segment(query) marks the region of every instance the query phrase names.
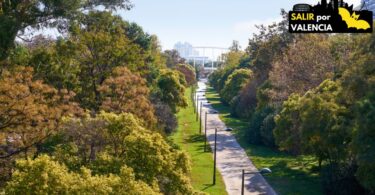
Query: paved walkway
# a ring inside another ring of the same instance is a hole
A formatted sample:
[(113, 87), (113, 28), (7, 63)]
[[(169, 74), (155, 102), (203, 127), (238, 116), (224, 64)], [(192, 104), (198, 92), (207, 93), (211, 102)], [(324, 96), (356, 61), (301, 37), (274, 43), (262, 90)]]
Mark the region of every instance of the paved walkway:
[[(208, 114), (207, 127), (207, 137), (213, 152), (214, 146), (215, 127), (218, 128), (217, 143), (217, 168), (220, 172), (223, 178), (227, 191), (229, 195), (241, 195), (242, 169), (252, 172), (256, 172), (258, 171), (251, 161), (247, 156), (246, 152), (240, 146), (231, 132), (223, 131), (226, 126), (220, 119), (218, 114)], [(245, 175), (245, 194), (263, 194), (272, 195), (276, 194), (272, 188), (260, 174), (253, 175)], [(205, 80), (201, 80), (198, 84), (197, 94), (201, 97), (198, 99), (199, 103), (204, 101), (202, 113), (206, 112), (211, 113), (215, 111), (209, 103), (206, 103), (206, 98), (202, 96), (205, 92), (206, 88)], [(202, 114), (202, 120), (204, 126), (204, 114)]]

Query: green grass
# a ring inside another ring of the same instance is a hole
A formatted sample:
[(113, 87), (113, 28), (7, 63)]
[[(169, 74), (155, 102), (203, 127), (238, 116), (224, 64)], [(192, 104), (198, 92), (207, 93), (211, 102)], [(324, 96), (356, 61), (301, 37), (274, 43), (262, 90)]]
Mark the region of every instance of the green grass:
[(187, 89), (185, 96), (189, 101), (189, 107), (180, 110), (177, 116), (179, 126), (176, 133), (174, 133), (171, 137), (174, 143), (178, 145), (181, 149), (185, 151), (190, 155), (192, 163), (192, 167), (191, 178), (192, 184), (195, 190), (202, 191), (214, 195), (227, 195), (224, 183), (219, 172), (217, 170), (216, 179), (216, 185), (212, 185), (213, 175), (213, 158), (212, 153), (208, 152), (203, 152), (204, 140), (204, 135), (199, 135), (199, 122), (196, 121), (196, 116), (194, 110), (193, 103), (190, 98), (191, 89)]
[(215, 109), (219, 111), (221, 120), (228, 126), (234, 129), (234, 133), (239, 143), (243, 147), (254, 164), (258, 168), (270, 167), (273, 172), (272, 174), (265, 176), (266, 179), (278, 194), (308, 195), (323, 194), (320, 178), (318, 172), (312, 170), (317, 170), (317, 161), (312, 157), (307, 156), (297, 157), (272, 149), (263, 146), (249, 145), (245, 138), (244, 133), (247, 129), (249, 124), (247, 120), (235, 118), (231, 116), (229, 107), (222, 104), (218, 95), (213, 88), (209, 87), (206, 92), (206, 96)]

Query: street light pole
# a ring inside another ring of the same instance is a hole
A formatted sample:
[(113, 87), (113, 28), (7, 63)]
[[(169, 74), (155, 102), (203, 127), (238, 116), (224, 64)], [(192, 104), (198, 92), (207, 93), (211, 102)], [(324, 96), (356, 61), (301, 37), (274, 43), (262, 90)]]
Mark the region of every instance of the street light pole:
[(242, 180), (241, 191), (241, 195), (244, 195), (244, 185), (245, 175), (245, 171), (243, 168), (242, 173)]
[(196, 111), (197, 109), (196, 114), (196, 121), (198, 121), (198, 117), (199, 113), (198, 114), (199, 110), (199, 96), (197, 93), (196, 100)]
[(205, 122), (204, 126), (205, 136), (204, 148), (204, 152), (206, 152), (207, 148), (207, 117), (208, 113), (206, 111), (205, 114)]
[(202, 106), (203, 102), (201, 102), (200, 105), (200, 113), (199, 118), (200, 124), (199, 133), (201, 136), (202, 130)]
[(193, 98), (193, 103), (194, 109), (194, 113), (196, 113), (196, 108), (195, 104), (196, 98), (196, 91), (194, 87)]
[(217, 128), (215, 128), (215, 138), (214, 142), (215, 140), (214, 145), (214, 163), (213, 178), (213, 185), (217, 184), (216, 183), (216, 159), (217, 143)]

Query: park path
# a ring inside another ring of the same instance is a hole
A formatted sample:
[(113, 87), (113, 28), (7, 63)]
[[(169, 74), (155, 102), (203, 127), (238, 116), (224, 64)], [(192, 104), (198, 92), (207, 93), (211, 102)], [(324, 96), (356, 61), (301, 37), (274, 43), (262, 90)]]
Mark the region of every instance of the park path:
[[(218, 129), (217, 138), (217, 168), (220, 172), (223, 178), (227, 191), (229, 195), (240, 195), (241, 193), (242, 171), (243, 169), (249, 172), (256, 172), (258, 171), (251, 161), (242, 147), (238, 143), (234, 136), (231, 132), (223, 131), (226, 127), (219, 117), (219, 114), (213, 112), (214, 110), (210, 104), (206, 102), (206, 97), (203, 96), (206, 90), (206, 80), (204, 78), (198, 82), (197, 96), (198, 94), (198, 105), (203, 101), (202, 116), (202, 121), (204, 121), (204, 113), (207, 112), (212, 114), (207, 114), (207, 138), (213, 152), (214, 147), (215, 127)], [(263, 177), (260, 173), (245, 176), (245, 187), (244, 194), (260, 194), (275, 195), (276, 193)]]

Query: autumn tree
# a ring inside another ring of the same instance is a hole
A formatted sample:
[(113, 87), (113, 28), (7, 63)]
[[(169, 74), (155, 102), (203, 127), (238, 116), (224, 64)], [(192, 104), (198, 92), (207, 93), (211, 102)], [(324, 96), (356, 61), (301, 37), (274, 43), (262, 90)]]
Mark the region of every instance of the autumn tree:
[(153, 127), (156, 123), (156, 119), (154, 113), (154, 109), (149, 99), (149, 93), (150, 93), (145, 80), (139, 75), (135, 73), (131, 73), (126, 67), (118, 67), (113, 70), (111, 77), (107, 78), (99, 88), (99, 92), (102, 94), (103, 102), (102, 100), (101, 110), (115, 113), (120, 114), (124, 112), (131, 113), (143, 120), (148, 127)]
[(45, 84), (39, 80), (33, 80), (32, 68), (17, 67), (13, 71), (4, 71), (0, 78), (0, 135), (4, 138), (1, 142), (1, 154), (0, 158), (6, 158), (23, 152), (27, 158), (27, 154), (35, 145), (40, 143), (55, 132), (59, 126), (61, 117), (69, 115), (79, 114), (80, 110), (78, 106), (70, 101), (75, 94), (64, 89), (59, 91)]
[(192, 86), (192, 85), (196, 84), (196, 76), (194, 68), (192, 66), (184, 64), (178, 64), (175, 69), (183, 74), (185, 79), (188, 86)]
[(330, 52), (330, 46), (326, 36), (322, 35), (305, 35), (298, 38), (295, 43), (290, 45), (284, 55), (274, 61), (272, 70), (270, 73), (270, 80), (274, 88), (270, 95), (274, 102), (280, 103), (288, 98), (289, 94), (296, 93), (302, 95), (310, 89), (318, 86), (324, 80), (333, 76), (334, 60)]
[(8, 180), (13, 166), (14, 159), (22, 157), (27, 158), (33, 154), (37, 155), (40, 151), (40, 146), (44, 141), (57, 132), (63, 116), (74, 115), (81, 113), (79, 106), (71, 101), (75, 94), (64, 89), (57, 90), (50, 86), (45, 84), (40, 80), (34, 80), (32, 68), (18, 67), (14, 67), (13, 70), (3, 70), (0, 79), (0, 164), (1, 166), (0, 171), (1, 185)]

